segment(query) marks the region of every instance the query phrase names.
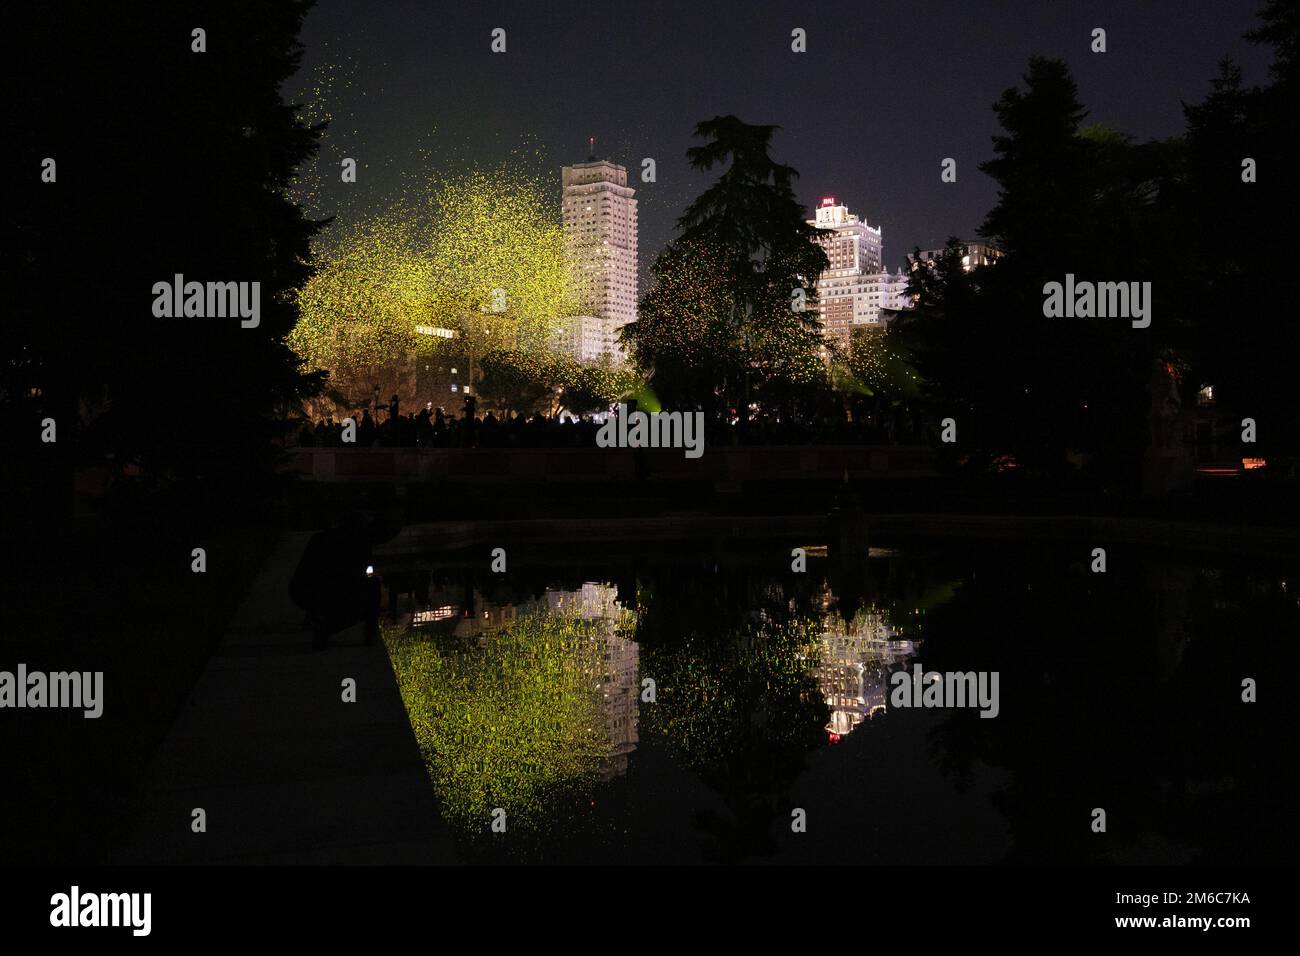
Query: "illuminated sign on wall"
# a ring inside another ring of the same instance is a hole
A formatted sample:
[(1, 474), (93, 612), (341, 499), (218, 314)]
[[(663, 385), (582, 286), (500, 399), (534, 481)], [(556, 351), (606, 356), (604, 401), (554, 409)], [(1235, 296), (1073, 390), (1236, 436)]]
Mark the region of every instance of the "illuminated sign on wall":
[(415, 332), (422, 334), (452, 339), (456, 334), (454, 330), (420, 325), (415, 325)]

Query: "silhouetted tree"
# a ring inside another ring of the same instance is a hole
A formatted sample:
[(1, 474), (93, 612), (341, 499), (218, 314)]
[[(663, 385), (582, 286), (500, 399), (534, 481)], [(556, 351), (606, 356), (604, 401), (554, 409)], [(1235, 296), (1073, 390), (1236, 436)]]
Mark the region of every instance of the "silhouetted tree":
[(1159, 298), (1157, 327), (1136, 331), (1124, 318), (1056, 319), (1043, 316), (1044, 284), (1073, 274), (1081, 281), (1151, 281), (1156, 294), (1166, 289), (1158, 279), (1165, 197), (1177, 164), (1177, 146), (1163, 143), (1134, 144), (1126, 137), (1100, 126), (1082, 127), (1086, 114), (1063, 62), (1032, 57), (1022, 88), (1007, 89), (994, 107), (1004, 132), (994, 138), (994, 158), (980, 166), (999, 183), (999, 199), (981, 230), (1007, 253), (996, 264), (966, 272), (961, 266), (962, 246), (952, 239), (934, 268), (918, 262), (910, 283), (919, 307), (900, 327), (929, 386), (935, 417), (956, 417), (963, 447), (991, 455), (1011, 453), (1023, 464), (1048, 472), (1064, 468), (1067, 452), (1085, 453), (1099, 470), (1130, 481), (1147, 438), (1147, 384), (1153, 357), (1160, 352), (1177, 317), (1168, 298)]
[[(42, 3), (38, 13), (20, 12), (7, 28), (23, 38), (15, 70), (25, 80), (10, 91), (10, 153), (21, 165), (6, 177), (0, 266), (7, 297), (6, 339), (18, 360), (3, 365), (3, 401), (20, 413), (19, 445), (36, 457), (34, 421), (48, 415), (58, 421), (61, 464), (77, 453), (113, 453), (119, 463), (135, 460), (154, 478), (222, 478), (228, 490), (270, 470), (274, 419), (316, 387), (283, 342), (297, 315), (294, 292), (309, 275), (309, 240), (318, 227), (285, 194), (299, 167), (316, 147), (317, 130), (305, 127), (280, 95), (280, 84), (298, 68), (297, 34), (309, 4), (298, 0), (226, 0), (182, 5), (152, 0), (118, 8), (89, 3)], [(233, 318), (155, 318), (152, 287), (179, 274), (188, 282), (260, 282), (260, 324), (249, 329)], [(41, 182), (42, 157), (57, 161), (57, 181)], [(193, 51), (195, 28), (206, 30), (206, 52)]]
[[(1240, 71), (1228, 60), (1223, 63), (1206, 99), (1186, 108), (1188, 161), (1178, 209), (1179, 263), (1178, 282), (1195, 314), (1196, 384), (1212, 384), (1217, 402), (1230, 414), (1224, 424), (1234, 433), (1242, 416), (1257, 420), (1259, 452), (1268, 457), (1296, 453), (1300, 446), (1300, 391), (1295, 386), (1296, 364), (1300, 357), (1300, 327), (1290, 317), (1300, 292), (1300, 273), (1288, 262), (1300, 213), (1300, 193), (1292, 179), (1300, 159), (1300, 137), (1294, 119), (1300, 111), (1300, 12), (1294, 3), (1270, 0), (1260, 14), (1263, 25), (1247, 35), (1253, 42), (1270, 44), (1276, 52), (1268, 87), (1243, 88)], [(1254, 160), (1256, 182), (1244, 182), (1246, 159)]]
[(698, 123), (695, 133), (707, 141), (687, 151), (691, 166), (704, 172), (726, 164), (721, 177), (689, 206), (679, 222), (681, 237), (664, 250), (655, 266), (656, 285), (642, 301), (639, 321), (627, 329), (627, 338), (642, 369), (653, 372), (651, 383), (665, 397), (674, 388), (703, 405), (709, 381), (738, 412), (743, 426), (749, 401), (765, 390), (773, 401), (790, 403), (789, 385), (825, 385), (825, 370), (819, 358), (820, 327), (811, 308), (798, 312), (791, 307), (794, 290), (803, 289), (811, 306), (816, 279), (829, 263), (793, 192), (796, 170), (773, 160), (768, 153), (775, 126), (747, 124), (730, 115)]
[(477, 383), (478, 394), (499, 410), (516, 412), (527, 416), (538, 410), (549, 412), (556, 391), (563, 379), (563, 367), (573, 365), (557, 356), (499, 347), (488, 352), (481, 361), (481, 377)]

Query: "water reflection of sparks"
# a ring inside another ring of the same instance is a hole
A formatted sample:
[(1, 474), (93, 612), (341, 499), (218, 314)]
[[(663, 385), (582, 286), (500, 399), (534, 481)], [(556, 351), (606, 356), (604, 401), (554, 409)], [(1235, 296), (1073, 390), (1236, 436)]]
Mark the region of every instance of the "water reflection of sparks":
[[(472, 593), (473, 606), (462, 609), (450, 604), (412, 612), (412, 627), (457, 618), (453, 632), (454, 636), (487, 638), (518, 621), (523, 615), (538, 614), (601, 623), (596, 638), (602, 644), (605, 667), (595, 690), (601, 691), (611, 748), (604, 762), (607, 774), (616, 775), (626, 771), (627, 757), (638, 746), (637, 713), (639, 657), (637, 645), (616, 626), (626, 611), (617, 599), (617, 588), (604, 582), (586, 582), (577, 590), (548, 588), (540, 598), (515, 604), (495, 604), (478, 591)], [(439, 595), (448, 599), (452, 592), (448, 590)]]
[[(590, 581), (577, 590), (548, 589), (540, 598), (517, 605), (496, 605), (476, 591), (463, 600), (470, 606), (447, 603), (445, 592), (412, 613), (409, 628), (392, 628), (386, 636), (399, 687), (446, 818), (466, 834), (477, 833), (493, 807), (503, 807), (524, 830), (546, 825), (548, 803), (560, 792), (579, 793), (599, 780), (626, 773), (629, 756), (638, 745), (639, 653), (631, 636), (636, 618), (618, 603), (616, 587)], [(445, 631), (420, 626), (445, 621)]]

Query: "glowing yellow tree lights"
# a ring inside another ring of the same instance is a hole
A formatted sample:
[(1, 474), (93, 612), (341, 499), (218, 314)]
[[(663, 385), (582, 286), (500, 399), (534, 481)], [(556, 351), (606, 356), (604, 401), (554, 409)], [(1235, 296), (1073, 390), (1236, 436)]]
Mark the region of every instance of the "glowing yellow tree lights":
[(300, 293), (301, 317), (288, 342), (312, 367), (345, 373), (448, 347), (448, 338), (418, 333), (417, 326), (454, 330), (465, 347), (512, 346), (532, 350), (543, 349), (556, 318), (573, 313), (573, 298), (558, 205), (538, 181), (504, 167), (431, 182), (412, 200), (404, 200), (362, 221), (342, 227), (319, 242), (317, 271)]

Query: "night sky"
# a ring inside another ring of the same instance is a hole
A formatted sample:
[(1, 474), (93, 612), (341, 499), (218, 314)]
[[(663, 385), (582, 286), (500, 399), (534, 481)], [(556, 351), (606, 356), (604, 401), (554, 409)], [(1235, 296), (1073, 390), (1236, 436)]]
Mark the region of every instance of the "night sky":
[[(297, 102), (324, 80), (332, 126), (322, 142), (325, 186), (318, 210), (346, 221), (396, 193), (403, 177), (417, 177), (427, 168), (498, 164), (523, 150), (560, 191), (558, 165), (586, 160), (588, 135), (597, 137), (597, 154), (626, 165), (638, 188), (642, 272), (672, 233), (676, 217), (711, 178), (689, 171), (683, 159), (696, 121), (731, 112), (748, 122), (779, 124), (773, 155), (800, 170), (800, 198), (810, 207), (831, 194), (884, 231), (886, 265), (895, 270), (913, 246), (934, 247), (950, 234), (971, 238), (996, 197), (993, 185), (975, 166), (989, 157), (996, 124), (991, 105), (1005, 88), (1017, 84), (1032, 54), (1063, 57), (1070, 65), (1092, 122), (1106, 123), (1141, 140), (1176, 135), (1183, 129), (1181, 103), (1203, 99), (1220, 59), (1229, 55), (1243, 68), (1247, 84), (1266, 81), (1267, 53), (1240, 38), (1256, 24), (1257, 0), (1103, 0), (1099, 2), (866, 2), (512, 3), (434, 3), (427, 0), (321, 0), (305, 21), (303, 68), (285, 90)], [(355, 156), (361, 169), (357, 186), (338, 185), (338, 161)], [(958, 183), (940, 183), (940, 159), (958, 159)], [(797, 26), (807, 30), (808, 53), (792, 54), (790, 32)], [(639, 183), (640, 159), (657, 161), (658, 183)], [(1090, 53), (1091, 30), (1106, 28), (1108, 53)], [(507, 30), (508, 52), (490, 53), (491, 30)]]

